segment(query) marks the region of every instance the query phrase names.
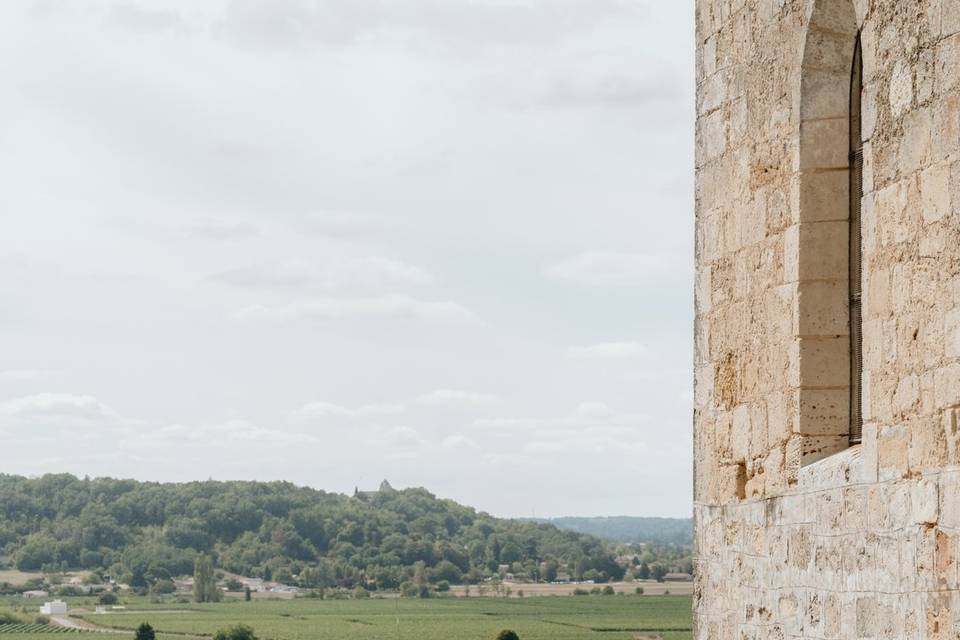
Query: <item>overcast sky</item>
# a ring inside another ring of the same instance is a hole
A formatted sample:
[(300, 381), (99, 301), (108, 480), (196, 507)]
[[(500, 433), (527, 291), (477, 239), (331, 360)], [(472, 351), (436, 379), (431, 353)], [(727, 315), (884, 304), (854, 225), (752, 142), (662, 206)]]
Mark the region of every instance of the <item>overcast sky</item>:
[(3, 1), (0, 6), (0, 442), (3, 472), (31, 475), (53, 472), (175, 481), (195, 479), (283, 479), (328, 490), (413, 485), (502, 516), (625, 515), (687, 516), (691, 510), (692, 160), (693, 82), (692, 3), (657, 0), (411, 0)]

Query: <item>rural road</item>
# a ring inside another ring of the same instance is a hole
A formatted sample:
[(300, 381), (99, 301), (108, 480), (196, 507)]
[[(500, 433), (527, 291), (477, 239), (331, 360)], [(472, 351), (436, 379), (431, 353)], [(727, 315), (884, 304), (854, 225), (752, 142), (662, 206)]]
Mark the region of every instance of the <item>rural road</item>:
[(126, 634), (127, 632), (119, 630), (101, 627), (83, 620), (77, 619), (62, 615), (50, 616), (51, 624), (70, 629), (93, 631), (98, 631), (107, 633)]
[(73, 619), (63, 615), (55, 615), (50, 617), (51, 623), (57, 626), (72, 629), (89, 630), (93, 626), (81, 621)]

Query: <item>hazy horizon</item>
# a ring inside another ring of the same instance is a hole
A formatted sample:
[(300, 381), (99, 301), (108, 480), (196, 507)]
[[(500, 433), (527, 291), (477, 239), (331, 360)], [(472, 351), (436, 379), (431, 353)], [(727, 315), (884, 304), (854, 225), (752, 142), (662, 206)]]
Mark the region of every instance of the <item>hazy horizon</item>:
[(337, 2), (333, 0), (100, 1), (20, 0), (0, 5), (0, 136), (0, 214), (5, 222), (0, 257), (0, 431), (7, 474), (59, 473), (155, 480), (280, 480), (340, 493), (376, 488), (385, 477), (396, 487), (422, 486), (439, 496), (503, 517), (688, 516), (692, 506), (693, 6), (636, 0)]

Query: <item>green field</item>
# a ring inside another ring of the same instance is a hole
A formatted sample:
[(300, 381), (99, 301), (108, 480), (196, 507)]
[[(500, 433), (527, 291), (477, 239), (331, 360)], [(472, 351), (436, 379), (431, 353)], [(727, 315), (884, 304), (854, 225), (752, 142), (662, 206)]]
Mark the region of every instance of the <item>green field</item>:
[(557, 596), (504, 599), (484, 598), (334, 600), (323, 601), (308, 599), (180, 605), (128, 605), (127, 611), (102, 615), (84, 614), (85, 619), (100, 626), (131, 630), (144, 621), (149, 622), (166, 639), (212, 635), (217, 629), (241, 622), (250, 625), (262, 640), (410, 640), (491, 639), (503, 628), (514, 629), (523, 640), (628, 640), (644, 632), (661, 635), (666, 640), (688, 640), (691, 636), (691, 598), (687, 596)]
[(39, 634), (50, 634), (55, 633), (59, 634), (66, 633), (81, 633), (80, 630), (73, 629), (51, 625), (31, 623), (22, 623), (20, 624), (0, 624), (0, 634), (6, 640), (12, 640), (12, 636), (33, 636)]

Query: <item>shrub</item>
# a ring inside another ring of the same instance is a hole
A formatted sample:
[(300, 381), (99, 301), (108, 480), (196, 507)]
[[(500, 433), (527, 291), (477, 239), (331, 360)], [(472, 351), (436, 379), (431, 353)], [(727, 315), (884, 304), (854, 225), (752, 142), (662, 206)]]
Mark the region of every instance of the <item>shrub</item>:
[(0, 624), (19, 624), (25, 621), (18, 615), (11, 611), (0, 611)]
[(436, 584), (436, 590), (439, 592), (446, 592), (450, 591), (451, 586), (449, 582), (445, 580), (442, 580)]
[(604, 595), (615, 595), (615, 590), (612, 586), (608, 585), (603, 588), (602, 593)]
[(638, 595), (643, 595), (644, 593), (644, 588), (642, 587), (636, 587), (635, 589), (635, 593)]
[(511, 630), (503, 630), (496, 636), (496, 640), (519, 640), (519, 637), (517, 633)]
[(663, 595), (670, 595), (670, 591), (669, 589), (665, 589), (663, 593)]
[(37, 615), (34, 619), (34, 623), (38, 625), (50, 625), (50, 620), (49, 616), (44, 615), (40, 614), (42, 615)]
[(257, 640), (252, 628), (244, 624), (238, 624), (227, 628), (218, 630), (213, 636), (213, 640)]
[(366, 599), (370, 598), (370, 594), (368, 590), (362, 586), (358, 586), (354, 588), (353, 594), (354, 598), (361, 599)]
[(135, 632), (134, 640), (155, 640), (155, 632), (151, 625), (143, 621), (138, 627)]
[(585, 589), (579, 588), (575, 588), (572, 593), (572, 595), (577, 596), (584, 596), (589, 595), (589, 592)]
[(157, 594), (170, 594), (176, 592), (176, 585), (171, 579), (160, 579), (155, 582), (152, 588), (152, 591)]
[(99, 598), (99, 605), (114, 605), (118, 603), (119, 599), (115, 593), (111, 592), (106, 592), (101, 594)]
[(409, 581), (406, 581), (400, 584), (400, 589), (402, 597), (412, 598), (419, 596), (419, 589), (414, 583)]

